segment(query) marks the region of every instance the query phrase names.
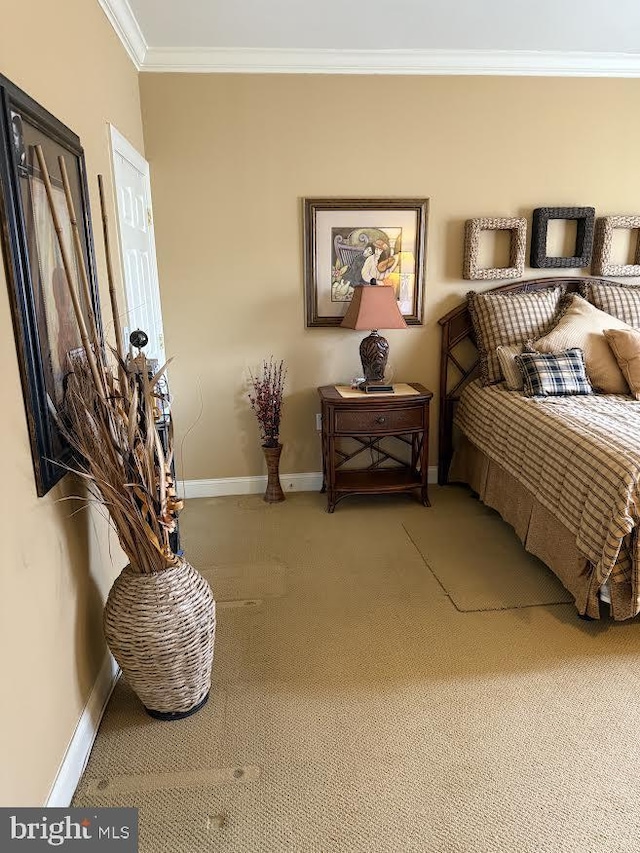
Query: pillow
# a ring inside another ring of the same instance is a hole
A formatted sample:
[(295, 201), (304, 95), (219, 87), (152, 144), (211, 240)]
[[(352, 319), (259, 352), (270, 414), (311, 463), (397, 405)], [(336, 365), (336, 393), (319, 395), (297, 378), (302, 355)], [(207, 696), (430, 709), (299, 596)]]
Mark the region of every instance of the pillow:
[(632, 394), (636, 400), (640, 400), (640, 331), (633, 329), (604, 329), (604, 335), (631, 390)]
[(583, 351), (587, 374), (593, 387), (597, 390), (611, 394), (628, 394), (628, 385), (603, 333), (605, 329), (631, 329), (628, 325), (598, 309), (575, 293), (566, 311), (554, 329), (547, 335), (533, 342), (534, 349), (544, 353), (552, 353), (578, 347)]
[(564, 285), (540, 291), (531, 292), (481, 293), (470, 292), (467, 296), (469, 309), (473, 325), (480, 358), (480, 374), (484, 385), (500, 382), (502, 376), (496, 351), (498, 346), (507, 346), (522, 343), (529, 339), (543, 335), (552, 328), (557, 319), (561, 299), (565, 291)]
[(514, 357), (522, 372), (525, 395), (530, 397), (537, 396), (557, 396), (593, 394), (593, 389), (586, 374), (582, 351), (578, 347), (554, 354), (530, 353), (525, 352)]
[(515, 359), (515, 356), (521, 354), (523, 350), (523, 346), (519, 344), (508, 346), (498, 346), (496, 351), (502, 375), (509, 390), (523, 391), (523, 379), (521, 371)]
[(606, 312), (636, 329), (640, 329), (640, 287), (636, 285), (622, 284), (609, 284), (597, 282), (586, 282), (585, 293), (587, 299), (599, 309)]

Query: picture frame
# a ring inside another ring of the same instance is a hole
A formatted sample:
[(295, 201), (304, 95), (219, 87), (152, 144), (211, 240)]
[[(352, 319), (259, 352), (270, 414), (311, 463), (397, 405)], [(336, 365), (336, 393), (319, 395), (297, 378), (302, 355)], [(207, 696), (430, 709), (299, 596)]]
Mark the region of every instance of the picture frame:
[[(611, 277), (635, 277), (640, 276), (640, 215), (622, 215), (606, 216), (596, 220), (593, 256), (593, 274)], [(614, 262), (612, 258), (614, 234), (616, 230), (636, 231), (635, 237), (634, 262), (625, 264)]]
[[(463, 274), (463, 278), (469, 280), (495, 280), (521, 278), (524, 272), (526, 244), (527, 223), (525, 218), (485, 217), (469, 219), (465, 224), (465, 240)], [(502, 231), (508, 231), (510, 236), (509, 267), (481, 267), (478, 262), (481, 236), (483, 231)]]
[[(60, 251), (35, 152), (35, 145), (41, 145), (50, 172), (55, 203), (59, 211), (65, 240), (71, 259), (75, 258), (58, 157), (63, 156), (67, 170), (89, 282), (90, 296), (102, 335), (84, 153), (78, 136), (9, 80), (0, 75), (0, 216), (3, 254), (32, 456), (37, 494), (42, 497), (65, 475), (72, 460), (71, 450), (59, 432), (51, 408), (59, 409), (63, 398), (68, 354), (82, 347), (61, 259)], [(82, 289), (76, 279), (75, 285), (85, 311)]]
[(379, 283), (395, 287), (400, 311), (408, 325), (421, 325), (423, 316), (424, 284), (426, 260), (426, 243), (429, 200), (425, 198), (304, 198), (303, 203), (304, 283), (307, 327), (326, 327), (339, 326), (348, 306), (355, 284), (369, 283), (372, 277)]
[[(595, 207), (542, 207), (534, 209), (532, 220), (532, 231), (530, 255), (530, 267), (535, 268), (586, 269), (591, 263), (594, 233), (595, 217)], [(547, 256), (547, 233), (550, 220), (576, 220), (576, 243), (573, 256)]]

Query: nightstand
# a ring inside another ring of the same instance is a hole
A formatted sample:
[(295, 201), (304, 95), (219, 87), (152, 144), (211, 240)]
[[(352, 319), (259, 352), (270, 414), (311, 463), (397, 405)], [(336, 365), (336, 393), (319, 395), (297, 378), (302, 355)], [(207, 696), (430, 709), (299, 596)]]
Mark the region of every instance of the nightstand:
[(321, 404), (322, 424), (323, 492), (327, 491), (327, 511), (331, 513), (342, 498), (356, 494), (387, 494), (419, 490), (421, 502), (429, 507), (428, 482), (429, 406), (433, 393), (418, 383), (409, 383), (413, 393), (401, 394), (372, 395), (361, 392), (356, 396), (344, 396), (332, 385), (318, 388)]

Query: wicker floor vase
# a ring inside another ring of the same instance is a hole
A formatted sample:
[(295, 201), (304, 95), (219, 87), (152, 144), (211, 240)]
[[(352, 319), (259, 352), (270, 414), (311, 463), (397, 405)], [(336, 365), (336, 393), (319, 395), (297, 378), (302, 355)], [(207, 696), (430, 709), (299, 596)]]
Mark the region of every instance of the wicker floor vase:
[(282, 444), (278, 444), (277, 446), (271, 447), (264, 445), (262, 447), (267, 465), (268, 478), (267, 479), (267, 486), (263, 497), (264, 501), (271, 503), (285, 501), (285, 496), (281, 486), (279, 475), (279, 470), (280, 458), (282, 450)]
[(188, 563), (183, 561), (177, 566), (155, 574), (139, 574), (127, 566), (115, 580), (104, 609), (104, 632), (109, 647), (129, 683), (151, 716), (161, 719), (179, 719), (194, 713), (207, 702), (210, 688), (215, 636), (215, 603), (209, 583)]

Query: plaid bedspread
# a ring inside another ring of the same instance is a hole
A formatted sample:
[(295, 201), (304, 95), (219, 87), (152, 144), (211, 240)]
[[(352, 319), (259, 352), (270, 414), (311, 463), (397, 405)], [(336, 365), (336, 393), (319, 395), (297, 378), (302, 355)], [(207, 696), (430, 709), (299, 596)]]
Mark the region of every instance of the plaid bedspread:
[(640, 402), (623, 396), (599, 395), (531, 399), (498, 385), (483, 387), (477, 379), (464, 389), (455, 416), (455, 423), (473, 444), (517, 479), (576, 536), (576, 547), (593, 564), (598, 582), (632, 580), (632, 567), (628, 549), (622, 547), (624, 537), (633, 532), (640, 518)]

